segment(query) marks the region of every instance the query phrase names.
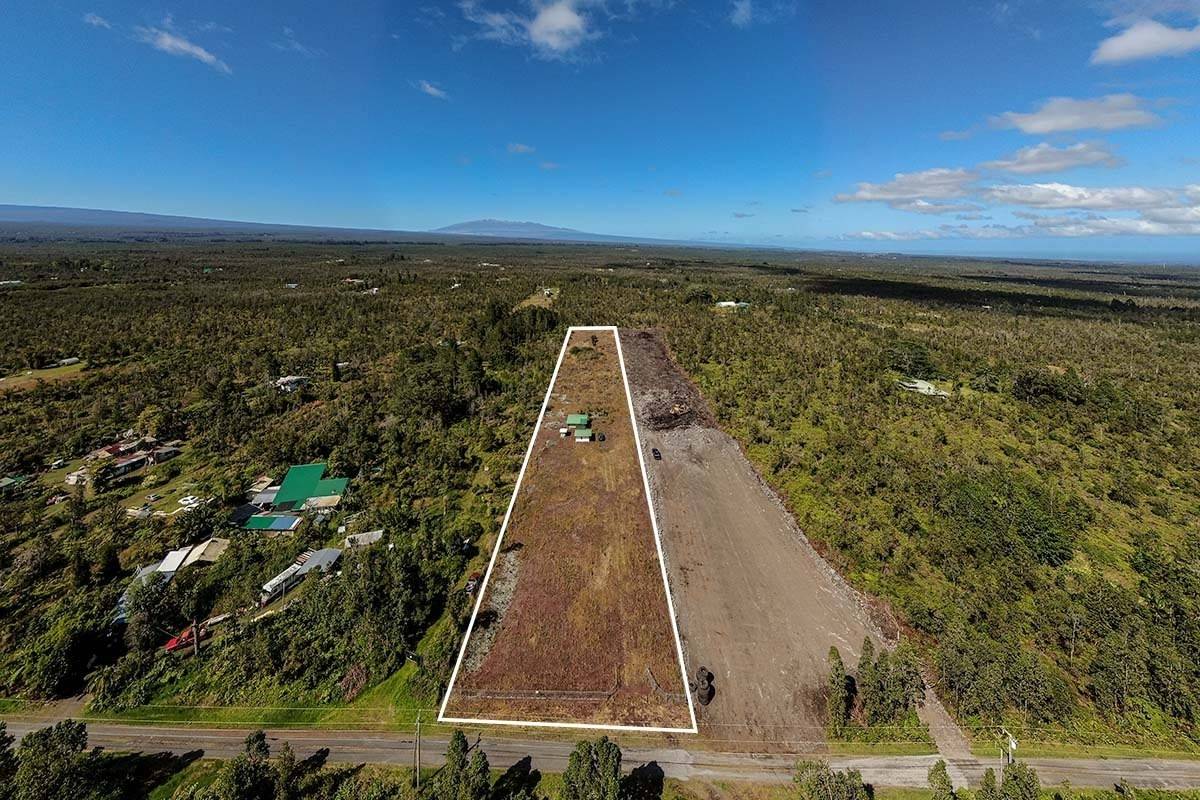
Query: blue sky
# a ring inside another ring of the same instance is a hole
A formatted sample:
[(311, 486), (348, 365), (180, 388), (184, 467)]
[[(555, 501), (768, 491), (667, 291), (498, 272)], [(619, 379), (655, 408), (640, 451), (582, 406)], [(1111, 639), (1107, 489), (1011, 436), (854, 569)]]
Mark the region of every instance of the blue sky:
[(1200, 255), (1200, 0), (1155, 0), (857, 3), (774, 0), (473, 0), (398, 2), (148, 2), (28, 0), (7, 5), (0, 31), (0, 202), (91, 207), (262, 221), (422, 230), (480, 217), (526, 220), (604, 233), (808, 247), (1179, 260)]

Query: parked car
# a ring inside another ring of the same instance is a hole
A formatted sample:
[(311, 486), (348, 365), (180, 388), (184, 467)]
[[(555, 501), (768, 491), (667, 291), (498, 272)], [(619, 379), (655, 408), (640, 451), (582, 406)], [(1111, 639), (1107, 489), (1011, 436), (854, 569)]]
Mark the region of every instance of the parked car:
[[(188, 626), (177, 635), (169, 640), (165, 647), (166, 653), (172, 653), (192, 647), (192, 638), (193, 630), (191, 626)], [(199, 640), (202, 642), (210, 638), (211, 633), (207, 627), (203, 625), (199, 627)]]
[(151, 494), (147, 495), (145, 499), (147, 503), (155, 502), (162, 499), (160, 494)]
[(662, 455), (658, 448), (652, 448), (652, 455), (655, 461), (662, 461)]

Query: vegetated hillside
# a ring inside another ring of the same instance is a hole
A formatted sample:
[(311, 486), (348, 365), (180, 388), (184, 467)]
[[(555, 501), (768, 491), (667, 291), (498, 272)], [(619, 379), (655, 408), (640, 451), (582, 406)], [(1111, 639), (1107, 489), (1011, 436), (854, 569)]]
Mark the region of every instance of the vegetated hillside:
[[(945, 697), (968, 722), (995, 723), (1006, 717), (1032, 739), (1129, 740), (1196, 736), (1200, 674), (1200, 475), (1198, 467), (1200, 328), (1195, 300), (1128, 301), (1078, 292), (1005, 294), (994, 285), (877, 276), (866, 280), (820, 279), (807, 291), (745, 294), (758, 305), (749, 313), (672, 326), (670, 338), (678, 356), (693, 373), (719, 416), (795, 511), (803, 528), (860, 587), (889, 600), (924, 643)], [(928, 379), (951, 395), (934, 397), (902, 391), (894, 382), (901, 376)]]
[[(57, 457), (72, 462), (130, 428), (186, 441), (185, 455), (120, 484), (49, 507), (65, 473), (48, 473), (0, 496), (0, 682), (7, 693), (58, 697), (90, 685), (100, 706), (210, 702), (287, 706), (348, 702), (416, 658), (390, 696), (414, 705), (431, 702), (448, 675), (466, 608), (465, 577), (485, 563), (566, 324), (659, 327), (719, 418), (795, 511), (804, 530), (857, 585), (889, 601), (920, 643), (943, 693), (960, 717), (986, 726), (1004, 720), (1034, 737), (1167, 743), (1195, 739), (1200, 687), (1200, 475), (1195, 442), (1200, 422), (1200, 282), (1184, 274), (911, 259), (892, 263), (844, 256), (612, 247), (175, 243), (151, 245), (41, 243), (1, 251), (3, 277), (24, 282), (0, 290), (0, 374), (79, 357), (88, 365), (74, 380), (0, 393), (0, 477), (42, 472)], [(308, 582), (288, 609), (256, 623), (234, 622), (196, 660), (165, 656), (160, 645), (191, 617), (247, 608), (261, 585), (306, 547), (340, 546), (339, 523), (358, 531), (383, 526), (392, 545), (346, 555), (340, 578)], [(221, 522), (256, 475), (306, 461), (325, 461), (351, 488), (330, 520), (272, 540), (226, 529)], [(128, 630), (110, 635), (112, 608), (135, 568), (214, 531), (233, 540), (225, 559), (138, 601)], [(136, 521), (123, 510), (150, 487), (183, 488), (214, 499), (211, 512)], [(542, 285), (561, 288), (550, 309), (512, 310)], [(909, 394), (895, 384), (901, 376), (930, 379), (950, 397)], [(268, 382), (287, 373), (314, 378), (302, 392), (281, 395)], [(747, 300), (743, 314), (714, 311), (716, 300)]]
[[(0, 475), (36, 474), (56, 458), (75, 459), (129, 430), (187, 442), (189, 453), (106, 490), (75, 494), (58, 479), (32, 482), (4, 496), (0, 511), (4, 556), (0, 569), (0, 681), (7, 692), (36, 697), (65, 696), (90, 687), (98, 707), (123, 707), (148, 702), (310, 703), (347, 700), (400, 668), (439, 616), (462, 617), (466, 599), (456, 586), (481, 537), (494, 531), (525, 441), (527, 409), (540, 401), (556, 344), (539, 336), (555, 326), (552, 311), (509, 311), (533, 286), (503, 287), (487, 295), (449, 291), (451, 278), (432, 267), (419, 276), (391, 251), (380, 252), (369, 266), (337, 266), (319, 250), (210, 252), (206, 256), (122, 253), (100, 260), (35, 258), (19, 267), (28, 283), (1, 295), (3, 373), (82, 352), (90, 366), (77, 381), (0, 395)], [(386, 529), (385, 542), (342, 561), (344, 580), (309, 581), (288, 611), (250, 624), (248, 612), (229, 625), (199, 662), (162, 653), (167, 637), (195, 618), (250, 609), (261, 585), (307, 548), (342, 545), (335, 527), (345, 521), (355, 530)], [(288, 464), (327, 460), (331, 474), (350, 478), (350, 489), (333, 520), (273, 539), (228, 527), (223, 519), (260, 472), (280, 478)], [(231, 539), (230, 551), (211, 567), (185, 569), (164, 590), (136, 592), (125, 632), (109, 625), (132, 570), (213, 534)], [(213, 504), (192, 512), (137, 521), (124, 512), (134, 494), (183, 480)], [(431, 641), (422, 661), (433, 689), (458, 643), (454, 623)], [(270, 382), (287, 373), (312, 376), (311, 386), (293, 394), (278, 393)], [(47, 501), (66, 490), (73, 500), (47, 507)], [(366, 283), (344, 284), (350, 274)]]

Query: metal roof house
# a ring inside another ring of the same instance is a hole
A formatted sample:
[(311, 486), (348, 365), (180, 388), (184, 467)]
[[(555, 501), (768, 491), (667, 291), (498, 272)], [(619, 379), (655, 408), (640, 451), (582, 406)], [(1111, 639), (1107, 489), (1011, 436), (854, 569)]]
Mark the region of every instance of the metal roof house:
[(156, 569), (158, 572), (174, 574), (182, 567), (185, 560), (193, 548), (189, 546), (170, 551)]
[(292, 466), (288, 471), (271, 501), (277, 510), (292, 510), (302, 508), (310, 499), (340, 497), (346, 490), (349, 478), (336, 478), (322, 479), (327, 465), (319, 462)]
[(197, 563), (213, 563), (221, 557), (228, 547), (230, 543), (228, 539), (214, 537), (194, 547), (181, 564), (183, 568)]
[(337, 562), (340, 559), (342, 551), (336, 548), (323, 548), (313, 553), (309, 558), (301, 567), (300, 574), (305, 575), (312, 571), (328, 572)]
[(325, 548), (315, 551), (308, 551), (300, 556), (298, 560), (262, 586), (262, 592), (260, 596), (260, 604), (265, 605), (284, 595), (289, 590), (301, 582), (306, 575), (312, 572), (328, 572), (340, 559), (341, 551), (335, 548)]
[(303, 520), (301, 517), (287, 514), (277, 514), (264, 513), (251, 516), (245, 521), (243, 528), (247, 530), (253, 530), (273, 532), (290, 532), (299, 527)]
[(572, 414), (568, 414), (566, 422), (567, 426), (579, 428), (587, 428), (590, 423), (590, 415), (586, 413), (574, 413)]
[(576, 428), (574, 435), (574, 440), (577, 442), (591, 442), (593, 438), (593, 431), (589, 428), (584, 427), (582, 428)]

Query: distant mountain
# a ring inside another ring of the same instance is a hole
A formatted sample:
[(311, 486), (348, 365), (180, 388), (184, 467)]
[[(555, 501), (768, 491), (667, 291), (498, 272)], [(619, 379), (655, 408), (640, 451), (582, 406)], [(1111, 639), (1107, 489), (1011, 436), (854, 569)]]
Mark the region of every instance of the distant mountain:
[(598, 243), (618, 243), (673, 244), (669, 241), (596, 234), (531, 222), (516, 222), (488, 219), (465, 222), (425, 232), (311, 226), (224, 220), (135, 212), (65, 207), (0, 204), (0, 236), (25, 238), (53, 238), (61, 236), (135, 238), (148, 235), (173, 234), (192, 238), (228, 236), (288, 239), (313, 239), (402, 240), (420, 242), (449, 241), (485, 237), (493, 240)]
[(0, 204), (0, 235), (10, 238), (134, 238), (147, 235), (174, 234), (189, 237), (215, 237), (228, 236), (283, 239), (308, 239), (331, 240), (349, 239), (378, 241), (402, 239), (406, 241), (439, 241), (447, 238), (416, 232), (295, 225), (211, 219), (148, 213), (63, 207)]
[(297, 227), (303, 226), (284, 226), (260, 223), (220, 220), (147, 213), (63, 207), (29, 206), (0, 204), (0, 222), (54, 224), (78, 227), (119, 227), (129, 229), (154, 230), (210, 230), (214, 229), (231, 230), (257, 230), (266, 228)]
[(225, 220), (136, 212), (65, 207), (0, 204), (0, 239), (9, 240), (99, 239), (136, 240), (178, 237), (189, 239), (224, 238), (274, 240), (429, 242), (466, 242), (487, 238), (489, 244), (501, 241), (645, 245), (706, 245), (680, 241), (590, 233), (573, 229), (536, 223), (485, 219), (464, 222), (424, 232), (297, 225)]
[(568, 228), (550, 226), (534, 222), (522, 222), (491, 219), (481, 219), (454, 224), (436, 229), (429, 233), (509, 239), (567, 242), (626, 243), (667, 244), (671, 241), (590, 233)]

